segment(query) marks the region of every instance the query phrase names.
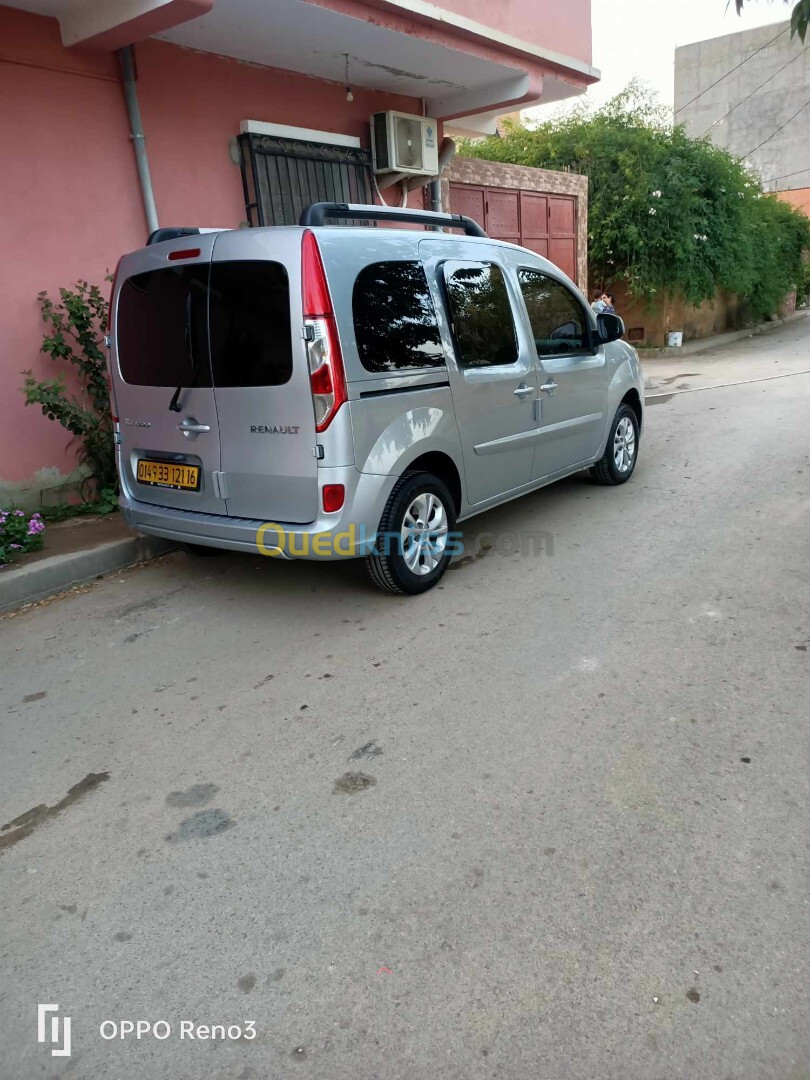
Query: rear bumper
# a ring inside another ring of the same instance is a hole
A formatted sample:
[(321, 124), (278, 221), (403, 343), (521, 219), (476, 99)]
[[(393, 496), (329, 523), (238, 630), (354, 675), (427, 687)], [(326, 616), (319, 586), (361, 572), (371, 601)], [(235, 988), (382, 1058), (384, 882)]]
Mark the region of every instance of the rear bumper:
[(346, 496), (343, 508), (334, 514), (321, 513), (315, 521), (305, 524), (295, 524), (259, 519), (238, 518), (176, 509), (141, 502), (122, 492), (119, 505), (127, 523), (138, 532), (175, 541), (264, 555), (286, 559), (299, 558), (329, 561), (364, 556), (373, 546), (383, 508), (398, 477), (361, 473), (353, 467), (319, 469), (319, 488), (326, 484), (345, 484)]

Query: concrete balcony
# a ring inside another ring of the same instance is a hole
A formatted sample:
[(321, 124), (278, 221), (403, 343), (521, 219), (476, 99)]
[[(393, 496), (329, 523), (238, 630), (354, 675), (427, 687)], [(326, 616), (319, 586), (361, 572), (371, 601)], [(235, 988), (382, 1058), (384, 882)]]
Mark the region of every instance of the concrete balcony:
[(600, 76), (590, 64), (590, 0), (572, 0), (564, 6), (553, 0), (503, 0), (496, 4), (473, 0), (444, 0), (443, 6), (416, 0), (124, 0), (17, 0), (16, 7), (58, 19), (64, 45), (81, 50), (109, 51), (152, 36), (191, 49), (230, 57), (247, 63), (298, 72), (313, 77), (422, 100), (425, 112), (464, 133), (492, 133), (496, 116), (533, 104), (561, 100), (581, 93)]

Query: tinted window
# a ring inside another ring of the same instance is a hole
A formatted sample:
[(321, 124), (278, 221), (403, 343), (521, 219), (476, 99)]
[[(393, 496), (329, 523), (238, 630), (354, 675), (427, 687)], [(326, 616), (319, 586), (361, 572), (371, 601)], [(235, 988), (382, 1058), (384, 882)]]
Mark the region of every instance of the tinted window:
[(435, 312), (423, 266), (418, 262), (402, 261), (371, 264), (363, 269), (356, 279), (353, 292), (353, 318), (358, 351), (362, 365), (369, 371), (385, 372), (416, 368), (443, 366), (445, 361)]
[(458, 360), (462, 367), (476, 367), (514, 363), (519, 352), (510, 301), (502, 271), (497, 266), (489, 264), (449, 262), (445, 264), (445, 274)]
[(136, 275), (126, 280), (120, 290), (117, 317), (117, 341), (119, 365), (124, 381), (131, 384), (168, 387), (211, 386), (206, 333), (206, 301), (208, 264), (194, 264), (189, 266), (163, 268)]
[(265, 261), (236, 261), (232, 262), (214, 262), (211, 267), (210, 288), (210, 311), (211, 363), (215, 387), (242, 387), (279, 385), (288, 381), (292, 373), (291, 320), (288, 277), (285, 268), (281, 264)]
[(518, 274), (521, 289), (526, 305), (538, 355), (543, 356), (590, 352), (588, 328), (583, 308), (571, 292), (561, 284), (539, 272), (523, 269)]

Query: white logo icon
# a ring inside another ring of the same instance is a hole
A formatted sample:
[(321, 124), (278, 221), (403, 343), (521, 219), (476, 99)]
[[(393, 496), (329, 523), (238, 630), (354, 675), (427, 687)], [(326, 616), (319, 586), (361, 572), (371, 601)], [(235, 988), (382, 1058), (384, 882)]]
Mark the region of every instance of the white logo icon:
[[(69, 1057), (71, 1053), (71, 1017), (52, 1016), (50, 1023), (50, 1038), (46, 1041), (46, 1014), (50, 1012), (57, 1013), (59, 1008), (58, 1004), (37, 1004), (37, 1038), (39, 1043), (51, 1042), (55, 1046), (51, 1051), (51, 1056), (62, 1056)], [(60, 1037), (60, 1018), (61, 1020), (61, 1037), (64, 1044), (59, 1048)]]

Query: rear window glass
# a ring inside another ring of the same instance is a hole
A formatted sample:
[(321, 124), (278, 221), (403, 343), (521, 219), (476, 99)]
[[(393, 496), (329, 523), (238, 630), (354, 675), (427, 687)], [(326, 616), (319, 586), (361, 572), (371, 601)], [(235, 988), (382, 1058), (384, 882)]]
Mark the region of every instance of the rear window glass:
[(292, 351), (289, 285), (286, 269), (280, 263), (265, 261), (235, 261), (231, 262), (214, 262), (211, 267), (210, 288), (210, 310), (211, 362), (215, 387), (250, 387), (279, 385), (288, 382), (292, 373)]
[(167, 387), (211, 386), (208, 357), (206, 319), (208, 263), (164, 268), (135, 275), (126, 280), (120, 289), (117, 318), (117, 345), (120, 370), (125, 382), (137, 385)]
[(411, 261), (392, 261), (372, 264), (364, 268), (356, 279), (353, 292), (353, 318), (358, 351), (362, 366), (370, 371), (383, 373), (408, 369), (444, 366), (445, 360), (435, 311), (422, 263)]
[(510, 300), (503, 274), (499, 267), (491, 264), (447, 262), (444, 267), (445, 277), (457, 354), (460, 365), (465, 368), (512, 364), (518, 359), (518, 345)]

